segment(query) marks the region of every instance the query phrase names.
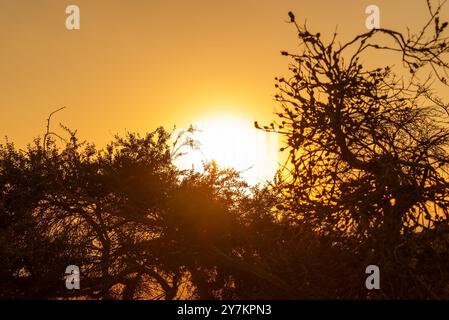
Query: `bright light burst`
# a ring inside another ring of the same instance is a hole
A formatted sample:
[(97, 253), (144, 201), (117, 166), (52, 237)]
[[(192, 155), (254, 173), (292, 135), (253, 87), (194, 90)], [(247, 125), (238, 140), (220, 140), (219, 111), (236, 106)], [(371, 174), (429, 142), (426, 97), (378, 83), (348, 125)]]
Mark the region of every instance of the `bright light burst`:
[(271, 133), (267, 133), (254, 128), (252, 121), (247, 121), (243, 119), (229, 117), (225, 118), (224, 117), (207, 119), (195, 122), (193, 125), (194, 130), (189, 137), (198, 143), (198, 147), (194, 149), (187, 148), (183, 150), (187, 153), (175, 161), (177, 166), (183, 169), (193, 169), (201, 171), (203, 167), (203, 162), (215, 161), (221, 168), (233, 168), (240, 172), (245, 180), (251, 184), (255, 184), (267, 180), (271, 180), (274, 176), (278, 167), (278, 135)]

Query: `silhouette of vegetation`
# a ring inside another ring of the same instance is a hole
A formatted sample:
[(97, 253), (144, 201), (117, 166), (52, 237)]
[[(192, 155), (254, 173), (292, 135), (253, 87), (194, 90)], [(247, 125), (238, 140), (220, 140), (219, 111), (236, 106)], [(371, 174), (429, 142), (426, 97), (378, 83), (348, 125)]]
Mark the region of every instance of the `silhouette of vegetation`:
[[(256, 256), (258, 248), (249, 231), (257, 221), (266, 220), (265, 224), (275, 224), (271, 206), (278, 198), (267, 190), (258, 190), (258, 194), (252, 194), (249, 186), (232, 170), (221, 170), (214, 164), (206, 165), (203, 173), (178, 170), (173, 164), (173, 150), (180, 150), (171, 144), (171, 134), (161, 128), (144, 136), (129, 134), (125, 137), (118, 137), (103, 150), (97, 150), (93, 145), (79, 142), (75, 134), (69, 131), (70, 138), (65, 140), (61, 149), (50, 136), (46, 141), (37, 140), (25, 150), (17, 150), (11, 142), (0, 147), (1, 219), (1, 281), (4, 287), (1, 292), (2, 298), (45, 298), (76, 297), (109, 299), (122, 298), (170, 299), (179, 298), (236, 298), (240, 296), (237, 289), (237, 275), (255, 285), (262, 280), (279, 291), (289, 287)], [(72, 264), (81, 266), (82, 286), (80, 290), (68, 291), (64, 284), (64, 268)]]
[[(289, 78), (277, 78), (277, 100), (281, 106), (277, 120), (261, 129), (277, 132), (284, 138), (284, 149), (289, 155), (286, 165), (269, 185), (249, 186), (235, 170), (221, 168), (215, 163), (205, 164), (204, 171), (180, 170), (173, 161), (196, 143), (159, 128), (145, 135), (131, 133), (117, 137), (103, 149), (79, 140), (76, 133), (63, 126), (66, 133), (59, 135), (50, 129), (53, 113), (48, 117), (46, 133), (22, 150), (7, 141), (0, 149), (0, 299), (354, 299), (449, 298), (449, 187), (448, 182), (449, 106), (435, 94), (435, 85), (447, 83), (449, 40), (445, 37), (447, 23), (440, 21), (441, 6), (434, 7), (427, 1), (431, 18), (419, 33), (405, 35), (389, 29), (371, 30), (344, 44), (338, 43), (336, 35), (328, 42), (297, 23), (293, 13), (289, 13), (290, 21), (295, 28), (303, 51), (299, 53), (281, 52), (291, 60)], [(368, 69), (362, 65), (365, 53), (369, 51), (398, 54), (409, 75), (401, 75), (392, 65)], [(64, 271), (69, 264), (81, 268), (81, 289), (65, 289)], [(365, 269), (368, 264), (379, 265), (381, 272), (381, 290), (367, 290)], [(420, 73), (429, 71), (440, 82), (420, 81)]]
[[(358, 36), (346, 43), (338, 43), (335, 34), (329, 42), (325, 42), (319, 33), (314, 34), (298, 24), (293, 13), (289, 13), (290, 21), (296, 28), (302, 49), (300, 53), (281, 52), (291, 59), (289, 78), (276, 78), (279, 92), (275, 99), (282, 105), (277, 120), (263, 129), (283, 134), (289, 156), (285, 174), (277, 187), (287, 200), (283, 205), (293, 220), (299, 220), (319, 234), (339, 237), (338, 243), (358, 255), (362, 265), (375, 264), (381, 266), (384, 289), (377, 293), (386, 298), (413, 297), (438, 297), (447, 296), (448, 265), (444, 253), (447, 249), (448, 220), (449, 108), (434, 92), (436, 78), (447, 89), (449, 43), (446, 34), (448, 23), (440, 21), (441, 5), (435, 8), (427, 1), (431, 18), (419, 33), (405, 35), (390, 29), (374, 29)], [(396, 54), (410, 75), (397, 75), (400, 71), (391, 66), (365, 68), (362, 63), (369, 50), (376, 52), (379, 60), (388, 53)], [(427, 71), (430, 76), (423, 81), (419, 75)]]

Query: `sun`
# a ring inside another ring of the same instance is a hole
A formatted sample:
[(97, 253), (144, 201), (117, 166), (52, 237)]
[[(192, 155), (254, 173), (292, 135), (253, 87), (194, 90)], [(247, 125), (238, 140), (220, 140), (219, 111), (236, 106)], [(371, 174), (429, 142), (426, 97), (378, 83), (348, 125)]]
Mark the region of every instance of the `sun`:
[(186, 154), (181, 157), (177, 160), (177, 165), (183, 169), (192, 168), (196, 170), (201, 170), (204, 162), (215, 161), (221, 168), (233, 168), (240, 172), (243, 178), (250, 184), (254, 184), (268, 180), (272, 180), (278, 168), (278, 136), (272, 133), (268, 133), (254, 128), (253, 121), (242, 118), (226, 116), (228, 117), (221, 117), (209, 118), (197, 121), (192, 124), (194, 131), (190, 134), (193, 141), (197, 142), (197, 148), (185, 150)]

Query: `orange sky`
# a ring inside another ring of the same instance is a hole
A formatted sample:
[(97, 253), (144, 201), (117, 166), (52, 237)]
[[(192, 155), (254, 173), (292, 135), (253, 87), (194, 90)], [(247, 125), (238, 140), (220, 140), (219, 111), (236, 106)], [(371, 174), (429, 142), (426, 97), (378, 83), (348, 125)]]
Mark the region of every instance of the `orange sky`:
[[(403, 29), (427, 18), (424, 2), (419, 0), (339, 0), (138, 0), (74, 0), (69, 2), (58, 0), (0, 0), (0, 136), (6, 136), (21, 145), (44, 131), (46, 116), (61, 105), (68, 108), (54, 118), (77, 130), (82, 138), (102, 144), (110, 140), (115, 133), (127, 130), (144, 132), (159, 126), (186, 126), (197, 119), (218, 114), (229, 114), (266, 122), (273, 118), (272, 113), (276, 105), (272, 98), (274, 94), (273, 77), (286, 73), (287, 60), (278, 53), (282, 50), (296, 48), (295, 33), (292, 27), (286, 23), (288, 10), (294, 11), (301, 22), (306, 18), (311, 29), (326, 34), (332, 33), (336, 25), (343, 39), (365, 30), (366, 6), (376, 3), (381, 9), (381, 26)], [(65, 29), (65, 7), (71, 4), (79, 5), (81, 12), (81, 30), (69, 31)]]

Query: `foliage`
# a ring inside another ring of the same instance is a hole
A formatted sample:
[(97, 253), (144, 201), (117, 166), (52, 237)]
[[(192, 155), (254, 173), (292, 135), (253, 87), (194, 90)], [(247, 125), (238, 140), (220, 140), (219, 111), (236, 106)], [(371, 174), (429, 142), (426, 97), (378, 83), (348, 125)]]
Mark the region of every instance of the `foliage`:
[[(397, 31), (381, 28), (358, 35), (346, 43), (338, 43), (336, 33), (327, 43), (319, 33), (309, 33), (307, 26), (299, 26), (293, 13), (289, 14), (290, 22), (295, 26), (302, 51), (298, 53), (281, 52), (291, 60), (289, 77), (276, 78), (278, 91), (276, 98), (282, 109), (277, 113), (278, 119), (262, 129), (280, 133), (284, 138), (289, 157), (278, 188), (287, 200), (283, 205), (293, 221), (299, 220), (320, 234), (336, 236), (342, 246), (352, 250), (360, 259), (380, 266), (384, 281), (391, 285), (380, 293), (381, 297), (440, 297), (446, 289), (438, 286), (430, 270), (431, 260), (425, 261), (426, 267), (414, 269), (421, 252), (426, 251), (427, 258), (439, 256), (434, 250), (429, 250), (434, 244), (431, 238), (438, 237), (447, 247), (447, 239), (443, 240), (448, 220), (449, 188), (449, 137), (448, 106), (435, 93), (436, 84), (430, 79), (435, 78), (447, 89), (449, 41), (446, 35), (448, 23), (440, 21), (441, 4), (435, 8), (428, 2), (430, 18), (419, 33), (404, 35)], [(377, 53), (378, 61), (392, 53), (397, 55), (411, 75), (406, 75), (394, 66), (364, 67), (362, 63), (369, 51)], [(438, 258), (434, 260), (441, 270), (447, 269), (446, 260)], [(422, 291), (410, 294), (411, 282)], [(430, 72), (428, 79), (422, 82), (420, 74)], [(446, 272), (438, 272), (439, 276), (447, 278)], [(433, 285), (440, 288), (436, 294)]]

